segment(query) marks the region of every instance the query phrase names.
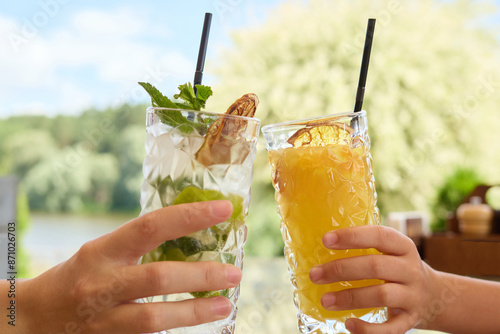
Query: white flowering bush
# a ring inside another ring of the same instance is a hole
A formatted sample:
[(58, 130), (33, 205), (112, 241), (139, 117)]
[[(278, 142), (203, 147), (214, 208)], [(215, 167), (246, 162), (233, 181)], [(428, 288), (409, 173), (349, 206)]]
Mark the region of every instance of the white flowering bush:
[[(461, 1), (327, 0), (314, 0), (306, 2), (288, 2), (278, 7), (259, 28), (235, 31), (232, 46), (220, 52), (212, 67), (217, 67), (218, 85), (208, 110), (224, 110), (234, 99), (247, 92), (255, 92), (261, 100), (257, 115), (265, 124), (353, 110), (368, 17), (376, 17), (377, 21), (363, 109), (367, 109), (379, 203), (382, 213), (405, 210), (429, 210), (436, 194), (436, 189), (457, 166), (467, 166), (477, 171), (487, 182), (498, 183), (500, 178), (500, 150), (497, 145), (500, 141), (500, 37), (488, 15), (496, 7), (490, 2)], [(259, 193), (251, 207), (249, 227), (249, 248), (256, 237), (266, 244), (266, 239), (278, 236), (278, 218), (268, 201), (273, 200), (269, 168), (263, 142), (256, 163), (254, 191)], [(268, 246), (265, 251), (277, 252), (277, 248)]]

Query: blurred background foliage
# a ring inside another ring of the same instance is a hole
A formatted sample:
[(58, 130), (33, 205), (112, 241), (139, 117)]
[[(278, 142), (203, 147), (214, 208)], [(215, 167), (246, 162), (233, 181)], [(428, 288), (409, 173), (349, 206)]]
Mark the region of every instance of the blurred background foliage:
[(112, 210), (134, 212), (138, 212), (140, 186), (142, 181), (141, 168), (144, 155), (144, 143), (145, 105), (132, 106), (123, 105), (117, 108), (83, 111), (79, 116), (59, 116), (52, 118), (41, 116), (23, 116), (13, 117), (0, 121), (0, 169), (3, 174), (10, 173), (19, 177), (28, 196), (30, 208), (35, 211), (56, 212), (87, 212), (98, 213)]
[(455, 211), (465, 198), (475, 189), (477, 185), (482, 184), (482, 179), (475, 170), (466, 168), (459, 167), (450, 175), (446, 177), (442, 186), (437, 189), (436, 199), (432, 207), (432, 211), (434, 214), (434, 218), (432, 225), (434, 230), (444, 230), (447, 218), (450, 212)]
[[(16, 202), (16, 211), (17, 218), (16, 231), (16, 235), (22, 246), (23, 239), (26, 233), (30, 226), (30, 210), (27, 196), (24, 190), (21, 187), (18, 191)], [(17, 249), (16, 257), (16, 261), (18, 277), (29, 277), (30, 272), (29, 263), (29, 256), (23, 246)]]
[[(384, 216), (391, 211), (422, 210), (439, 215), (452, 208), (445, 193), (460, 184), (462, 178), (493, 184), (499, 184), (500, 138), (500, 119), (497, 115), (500, 103), (500, 46), (497, 22), (488, 21), (487, 16), (493, 5), (487, 1), (479, 3), (471, 0), (446, 1), (430, 0), (408, 1), (359, 0), (343, 1), (312, 0), (307, 2), (293, 1), (282, 4), (260, 27), (235, 31), (232, 46), (218, 52), (205, 67), (205, 71), (215, 74), (214, 96), (207, 105), (207, 110), (224, 112), (233, 101), (244, 93), (255, 92), (261, 100), (257, 116), (265, 124), (353, 110), (367, 18), (376, 17), (377, 21), (364, 105), (368, 113), (379, 205)], [(17, 174), (21, 179), (32, 210), (58, 212), (138, 211), (143, 156), (145, 105), (123, 106), (103, 110), (87, 110), (76, 116), (21, 116), (0, 120), (0, 174)], [(255, 166), (252, 203), (248, 220), (249, 234), (246, 249), (248, 254), (269, 256), (282, 254), (282, 244), (264, 143), (261, 139)], [(456, 171), (459, 167), (471, 171), (466, 175)]]
[[(219, 81), (214, 90), (217, 94), (208, 107), (220, 111), (236, 96), (251, 91), (260, 97), (258, 116), (266, 124), (352, 110), (358, 81), (367, 17), (377, 18), (364, 104), (368, 115), (379, 207), (383, 216), (392, 211), (423, 210), (434, 216), (433, 206), (443, 208), (441, 189), (456, 186), (447, 179), (466, 176), (455, 173), (458, 167), (466, 168), (479, 176), (484, 183), (499, 184), (500, 151), (492, 146), (500, 141), (500, 118), (496, 116), (500, 103), (500, 46), (497, 22), (488, 21), (488, 14), (493, 8), (490, 2), (425, 0), (419, 1), (337, 1), (318, 0), (305, 2), (290, 2), (277, 9), (262, 27), (234, 32), (232, 47), (222, 51), (210, 67), (216, 67)], [(262, 140), (256, 163), (254, 190), (267, 195), (254, 197), (249, 220), (249, 239), (265, 239), (267, 230), (272, 228), (272, 236), (277, 235), (278, 217), (265, 209), (271, 200), (270, 173)], [(454, 210), (447, 202), (444, 210)], [(434, 224), (438, 229), (444, 225)]]

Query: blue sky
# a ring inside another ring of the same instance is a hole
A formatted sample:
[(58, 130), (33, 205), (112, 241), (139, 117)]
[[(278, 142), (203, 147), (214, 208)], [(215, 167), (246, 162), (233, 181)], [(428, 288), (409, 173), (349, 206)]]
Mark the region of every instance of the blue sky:
[[(2, 1), (0, 5), (0, 73), (0, 118), (23, 114), (73, 114), (89, 107), (105, 107), (127, 102), (136, 103), (149, 101), (136, 82), (144, 80), (155, 83), (166, 93), (171, 87), (172, 93), (178, 84), (192, 80), (194, 73), (205, 12), (212, 12), (213, 16), (207, 58), (213, 57), (217, 49), (230, 43), (230, 32), (236, 29), (257, 24), (266, 18), (270, 10), (285, 0), (249, 0), (177, 1), (85, 0), (24, 0), (20, 1)], [(204, 83), (210, 84), (210, 69), (205, 67)]]
[[(20, 1), (1, 1), (0, 9), (0, 118), (24, 114), (74, 114), (90, 107), (102, 108), (127, 102), (134, 103), (147, 102), (148, 98), (137, 84), (137, 81), (148, 81), (156, 85), (167, 94), (172, 94), (179, 83), (192, 81), (195, 67), (203, 21), (205, 12), (213, 12), (213, 17), (207, 59), (213, 58), (219, 48), (230, 44), (230, 32), (239, 28), (255, 26), (267, 18), (271, 10), (286, 0), (206, 0), (172, 1), (150, 0), (141, 1), (123, 0), (24, 0)], [(210, 68), (205, 66), (204, 83), (211, 84)], [(492, 19), (500, 22), (500, 13)]]

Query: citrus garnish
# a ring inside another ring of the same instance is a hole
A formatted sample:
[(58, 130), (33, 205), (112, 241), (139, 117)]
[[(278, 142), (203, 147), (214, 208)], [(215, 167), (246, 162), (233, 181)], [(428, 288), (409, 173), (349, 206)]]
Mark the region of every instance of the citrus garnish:
[[(188, 203), (207, 201), (218, 200), (230, 200), (233, 206), (233, 211), (230, 219), (235, 220), (242, 223), (245, 217), (242, 215), (244, 214), (243, 209), (244, 200), (242, 197), (235, 194), (229, 194), (226, 196), (217, 190), (203, 189), (194, 186), (190, 186), (181, 191), (180, 193), (173, 203), (173, 205)], [(239, 225), (235, 227), (236, 229)]]
[(226, 290), (214, 291), (194, 292), (189, 293), (194, 297), (197, 298), (208, 298), (218, 296), (223, 296), (227, 298), (229, 294), (229, 289), (224, 289)]
[[(250, 151), (249, 143), (241, 142), (241, 133), (248, 130), (246, 126), (246, 121), (234, 119), (229, 119), (221, 117), (213, 122), (207, 132), (204, 143), (195, 155), (197, 161), (206, 166), (217, 164), (241, 164), (246, 158)], [(244, 95), (233, 103), (226, 112), (227, 115), (250, 117), (254, 117), (259, 101), (257, 95), (250, 93)], [(233, 152), (238, 138), (240, 138), (238, 153)]]
[(350, 145), (351, 141), (351, 136), (354, 131), (351, 127), (344, 123), (338, 122), (329, 122), (320, 124), (313, 126), (308, 126), (297, 131), (288, 140), (288, 142), (295, 147), (308, 146), (323, 146), (335, 144)]

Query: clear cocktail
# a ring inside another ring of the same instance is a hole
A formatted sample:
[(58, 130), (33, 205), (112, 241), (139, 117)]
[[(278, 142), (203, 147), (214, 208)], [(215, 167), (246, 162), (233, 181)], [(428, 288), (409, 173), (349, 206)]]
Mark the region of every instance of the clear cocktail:
[(270, 125), (263, 128), (263, 132), (266, 137), (273, 182), (278, 209), (282, 222), (281, 227), (285, 245), (285, 256), (288, 262), (292, 283), (294, 287), (294, 300), (298, 310), (299, 329), (303, 333), (348, 333), (344, 325), (346, 319), (352, 317), (360, 318), (372, 322), (383, 322), (386, 318), (385, 308), (376, 308), (334, 312), (325, 310), (320, 304), (321, 296), (327, 292), (384, 283), (378, 280), (366, 280), (319, 285), (313, 284), (309, 278), (309, 271), (313, 266), (340, 258), (378, 253), (375, 249), (363, 250), (329, 250), (322, 245), (322, 236), (328, 231), (346, 227), (379, 223), (379, 212), (376, 206), (376, 196), (371, 157), (369, 151), (370, 143), (367, 131), (365, 112), (361, 112), (321, 118)]
[[(167, 241), (154, 250), (143, 256), (141, 263), (160, 261), (214, 261), (233, 264), (241, 268), (243, 259), (243, 246), (246, 239), (245, 219), (247, 215), (250, 199), (250, 190), (260, 121), (254, 118), (189, 110), (181, 110), (162, 108), (148, 108), (147, 114), (146, 155), (143, 165), (144, 181), (141, 190), (141, 215), (166, 206), (193, 202), (226, 199), (233, 203), (233, 213), (230, 219), (211, 228), (175, 240)], [(182, 300), (187, 298), (223, 295), (228, 298), (235, 304), (239, 295), (239, 287), (227, 290), (198, 292), (160, 296), (148, 298), (147, 302)], [(231, 316), (218, 322), (185, 329), (171, 330), (166, 333), (232, 333), (236, 314), (234, 311)], [(222, 133), (213, 133), (214, 128), (222, 129)], [(173, 125), (172, 119), (176, 119), (177, 125)]]

